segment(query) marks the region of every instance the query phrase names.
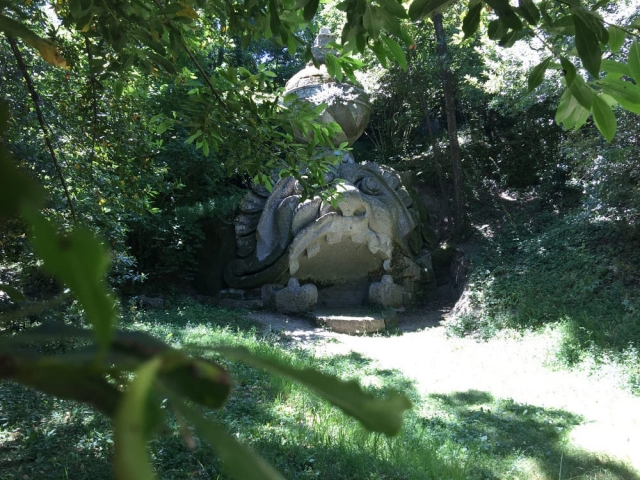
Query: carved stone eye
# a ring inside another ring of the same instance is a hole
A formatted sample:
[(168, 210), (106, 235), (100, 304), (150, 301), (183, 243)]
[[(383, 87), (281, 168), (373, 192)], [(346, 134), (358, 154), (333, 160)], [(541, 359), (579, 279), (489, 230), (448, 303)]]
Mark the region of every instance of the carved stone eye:
[(363, 178), (359, 183), (358, 187), (364, 194), (371, 195), (379, 195), (381, 188), (380, 180), (373, 176)]

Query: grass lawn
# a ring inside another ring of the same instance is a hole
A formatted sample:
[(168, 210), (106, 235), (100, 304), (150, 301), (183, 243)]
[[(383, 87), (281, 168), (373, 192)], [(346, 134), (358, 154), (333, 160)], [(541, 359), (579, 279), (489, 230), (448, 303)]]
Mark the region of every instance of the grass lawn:
[[(371, 357), (352, 351), (316, 358), (311, 351), (298, 348), (279, 334), (263, 335), (243, 314), (187, 301), (175, 301), (166, 310), (142, 311), (132, 307), (123, 318), (124, 327), (147, 331), (177, 346), (233, 344), (304, 367), (311, 366), (347, 379), (356, 379), (381, 396), (392, 390), (402, 390), (413, 400), (414, 408), (406, 415), (404, 431), (394, 439), (369, 434), (354, 421), (294, 383), (241, 364), (220, 360), (232, 373), (235, 383), (232, 398), (222, 410), (209, 413), (225, 425), (231, 433), (259, 452), (287, 478), (296, 479), (618, 479), (640, 478), (631, 468), (602, 455), (587, 454), (571, 443), (571, 431), (584, 420), (580, 415), (562, 409), (543, 407), (525, 399), (513, 400), (488, 391), (470, 389), (444, 394), (426, 393), (414, 380), (399, 369), (385, 367)], [(113, 451), (110, 423), (105, 418), (82, 405), (45, 396), (11, 383), (1, 383), (0, 388), (0, 479), (105, 479), (113, 477), (109, 462)], [(206, 445), (197, 444), (191, 450), (181, 440), (178, 424), (172, 423), (169, 430), (149, 444), (153, 463), (161, 479), (225, 478), (221, 464)], [(375, 339), (397, 341), (401, 336)]]

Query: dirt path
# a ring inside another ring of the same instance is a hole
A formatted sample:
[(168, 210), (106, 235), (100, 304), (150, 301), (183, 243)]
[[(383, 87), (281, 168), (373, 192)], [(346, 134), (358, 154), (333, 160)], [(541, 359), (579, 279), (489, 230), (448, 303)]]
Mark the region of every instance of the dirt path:
[(619, 377), (613, 369), (603, 369), (595, 376), (582, 371), (554, 370), (548, 367), (549, 350), (557, 340), (546, 334), (528, 334), (524, 336), (502, 336), (485, 342), (469, 338), (449, 338), (442, 323), (448, 310), (444, 308), (439, 310), (418, 310), (400, 316), (399, 330), (403, 333), (396, 336), (353, 336), (334, 333), (315, 327), (311, 320), (263, 312), (252, 314), (253, 318), (264, 324), (265, 329), (286, 334), (294, 345), (310, 349), (318, 356), (356, 352), (374, 361), (383, 369), (396, 369), (414, 382), (421, 395), (444, 394), (474, 390), (490, 393), (495, 399), (512, 399), (518, 403), (548, 408), (561, 409), (584, 417), (584, 422), (573, 429), (570, 438), (573, 445), (590, 451), (604, 453), (628, 462), (640, 472), (640, 399), (622, 390), (618, 383)]

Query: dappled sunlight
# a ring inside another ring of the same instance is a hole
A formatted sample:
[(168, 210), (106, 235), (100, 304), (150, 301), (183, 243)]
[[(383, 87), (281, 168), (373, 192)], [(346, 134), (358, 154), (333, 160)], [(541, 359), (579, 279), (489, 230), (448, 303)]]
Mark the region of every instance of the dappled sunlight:
[(483, 476), (500, 476), (500, 469), (492, 470), (501, 464), (512, 464), (512, 474), (519, 474), (528, 478), (563, 478), (561, 471), (569, 472), (570, 478), (578, 478), (575, 473), (580, 472), (580, 478), (590, 478), (597, 473), (599, 478), (616, 479), (629, 479), (640, 478), (631, 468), (614, 459), (608, 459), (600, 453), (595, 454), (580, 450), (580, 446), (569, 441), (572, 432), (585, 421), (582, 417), (565, 411), (517, 403), (510, 399), (505, 400), (497, 399), (487, 392), (473, 391), (455, 392), (448, 395), (436, 394), (428, 396), (437, 402), (436, 408), (442, 409), (449, 414), (445, 417), (423, 419), (434, 429), (476, 452), (478, 456), (487, 458), (482, 464)]

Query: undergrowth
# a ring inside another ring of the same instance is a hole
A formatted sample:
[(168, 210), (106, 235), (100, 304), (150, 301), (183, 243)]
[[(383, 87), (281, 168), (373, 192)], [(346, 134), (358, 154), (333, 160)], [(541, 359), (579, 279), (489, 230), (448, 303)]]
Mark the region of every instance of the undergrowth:
[(627, 372), (627, 384), (636, 393), (640, 394), (640, 359), (638, 352), (640, 341), (640, 252), (637, 248), (638, 232), (634, 232), (629, 226), (582, 214), (562, 216), (550, 213), (531, 216), (522, 211), (519, 215), (510, 215), (502, 228), (491, 229), (485, 226), (482, 250), (474, 260), (467, 295), (473, 308), (450, 323), (450, 330), (456, 334), (473, 333), (486, 339), (501, 330), (510, 328), (522, 331), (552, 326), (561, 332), (561, 339), (557, 353), (557, 361), (566, 366), (575, 366), (586, 360), (595, 365), (612, 361), (622, 365)]

